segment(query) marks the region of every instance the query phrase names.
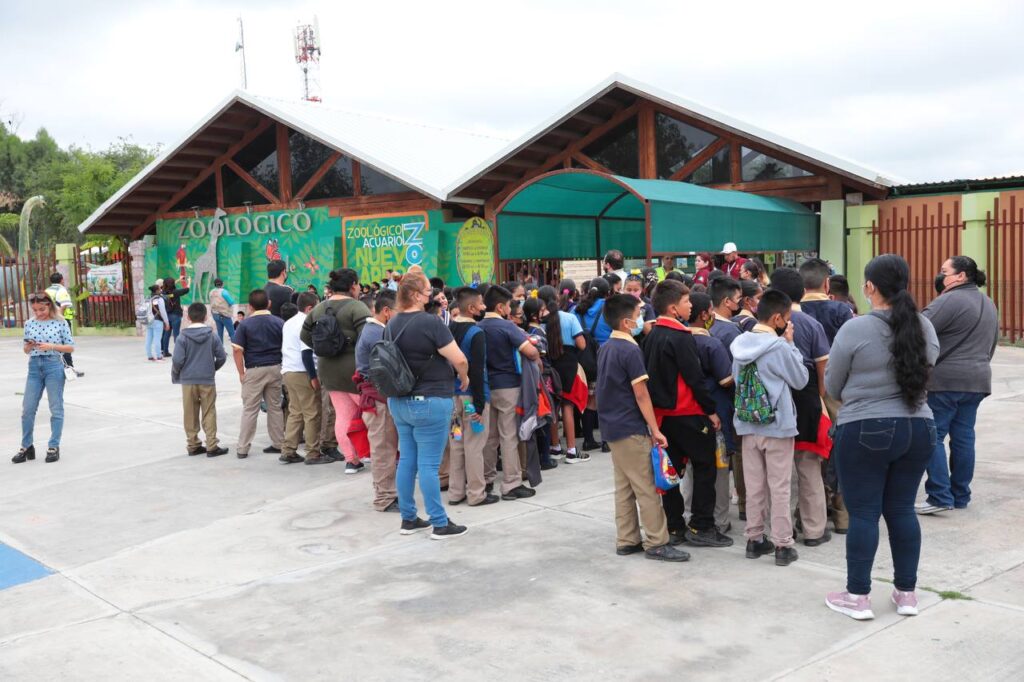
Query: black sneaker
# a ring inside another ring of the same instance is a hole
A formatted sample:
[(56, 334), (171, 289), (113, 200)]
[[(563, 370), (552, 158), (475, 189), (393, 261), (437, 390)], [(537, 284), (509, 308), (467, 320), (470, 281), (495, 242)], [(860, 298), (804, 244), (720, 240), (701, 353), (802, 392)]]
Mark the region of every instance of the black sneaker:
[(485, 486), (485, 491), (488, 493), (492, 493), (494, 485), (492, 481), (491, 483), (487, 483)]
[(669, 545), (675, 546), (686, 543), (687, 541), (685, 528), (684, 530), (671, 530), (670, 528), (669, 533), (670, 538)]
[(49, 463), (58, 461), (60, 457), (60, 453), (59, 448), (48, 448), (46, 457), (45, 458), (45, 462)]
[(263, 452), (267, 454), (281, 454), (282, 450), (272, 445), (263, 449)]
[(397, 500), (394, 500), (387, 506), (381, 511), (384, 512), (399, 512), (399, 506)]
[(832, 539), (832, 533), (826, 528), (822, 537), (811, 539), (804, 538), (803, 542), (806, 546), (811, 547), (819, 546), (828, 542)]
[(335, 460), (326, 453), (321, 451), (317, 456), (308, 457), (304, 460), (306, 465), (310, 465), (329, 464), (334, 462)]
[(451, 506), (456, 506), (466, 502), (466, 498), (464, 497), (457, 500), (449, 500), (448, 504)]
[(218, 446), (211, 450), (207, 450), (206, 454), (208, 458), (210, 458), (228, 454), (229, 450), (228, 448)]
[(500, 500), (500, 496), (488, 493), (483, 500), (477, 503), (470, 503), (468, 506), (474, 507), (488, 505), (498, 503)]
[(553, 459), (548, 462), (540, 464), (540, 469), (543, 471), (554, 469), (558, 467), (558, 462)]
[(354, 463), (350, 462), (346, 463), (345, 470), (344, 474), (357, 474), (365, 468), (364, 464), (360, 461)]
[(448, 526), (442, 527), (434, 527), (430, 537), (433, 540), (443, 540), (464, 535), (469, 529), (465, 526), (458, 525), (449, 520)]
[(760, 540), (751, 539), (747, 541), (745, 557), (749, 559), (756, 559), (764, 555), (772, 553), (776, 549), (775, 545), (763, 534)]
[(644, 551), (643, 544), (637, 544), (633, 545), (618, 546), (616, 549), (616, 554), (620, 556), (627, 556), (639, 553)]
[(502, 495), (502, 499), (508, 501), (531, 497), (535, 495), (536, 491), (525, 486), (519, 486)]
[(647, 559), (672, 562), (684, 562), (690, 559), (689, 553), (667, 544), (646, 550), (645, 554)]
[(332, 447), (330, 448), (322, 448), (320, 452), (321, 456), (327, 457), (332, 461), (344, 461), (344, 456), (337, 447)]
[(567, 452), (564, 461), (568, 464), (584, 463), (590, 461), (590, 454), (585, 451), (580, 451), (576, 452)]
[(207, 450), (204, 446), (199, 446), (198, 448), (192, 449), (187, 450), (188, 456), (196, 456), (208, 453)]
[(739, 514), (739, 520), (743, 521), (747, 521), (747, 516), (745, 511), (741, 511), (737, 514)]
[(603, 441), (602, 440), (600, 448), (602, 453), (610, 453), (611, 451), (610, 447), (607, 442)]
[(798, 559), (798, 552), (792, 547), (778, 547), (775, 551), (775, 564), (778, 566), (787, 566)]
[(582, 450), (587, 451), (596, 450), (600, 448), (601, 444), (594, 441), (584, 441), (582, 446)]
[(248, 453), (244, 453), (238, 452), (237, 451), (236, 456), (239, 459), (244, 459), (248, 457)]
[(423, 519), (417, 518), (411, 521), (402, 520), (400, 534), (405, 535), (410, 535), (431, 528), (431, 524)]
[(686, 539), (688, 543), (694, 546), (707, 547), (728, 547), (734, 544), (733, 539), (721, 533), (715, 528), (697, 531), (691, 527), (687, 527), (685, 531)]
[(296, 454), (290, 455), (281, 455), (278, 460), (280, 463), (287, 464), (303, 463), (305, 460), (303, 457)]

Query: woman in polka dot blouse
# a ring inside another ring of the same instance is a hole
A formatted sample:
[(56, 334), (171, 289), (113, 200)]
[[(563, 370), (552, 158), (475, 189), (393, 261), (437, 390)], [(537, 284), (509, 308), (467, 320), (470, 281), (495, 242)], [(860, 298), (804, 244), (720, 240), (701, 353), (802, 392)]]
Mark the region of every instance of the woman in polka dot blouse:
[(12, 460), (15, 464), (35, 459), (33, 440), (35, 417), (44, 389), (46, 393), (51, 415), (51, 432), (45, 462), (55, 462), (59, 460), (59, 448), (64, 418), (63, 393), (65, 383), (64, 364), (61, 354), (74, 352), (74, 341), (68, 326), (58, 312), (53, 300), (43, 291), (29, 295), (29, 302), (35, 317), (26, 321), (24, 331), (24, 353), (30, 356), (22, 411), (22, 443), (18, 453)]

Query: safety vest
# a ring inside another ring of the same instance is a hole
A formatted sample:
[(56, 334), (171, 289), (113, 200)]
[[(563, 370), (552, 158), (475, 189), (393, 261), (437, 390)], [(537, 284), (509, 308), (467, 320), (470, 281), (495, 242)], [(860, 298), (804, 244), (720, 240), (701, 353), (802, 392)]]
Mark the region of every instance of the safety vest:
[(46, 292), (60, 310), (66, 320), (72, 320), (75, 315), (73, 302), (67, 289), (63, 286), (59, 284), (53, 284), (45, 290)]

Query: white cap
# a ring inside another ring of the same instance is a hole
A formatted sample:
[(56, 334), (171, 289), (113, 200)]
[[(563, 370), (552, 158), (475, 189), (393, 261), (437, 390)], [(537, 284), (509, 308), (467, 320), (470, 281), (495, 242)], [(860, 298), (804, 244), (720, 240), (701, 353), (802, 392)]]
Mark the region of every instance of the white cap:
[(736, 244), (732, 242), (728, 242), (724, 244), (721, 253), (726, 255), (732, 253), (734, 253), (738, 251)]

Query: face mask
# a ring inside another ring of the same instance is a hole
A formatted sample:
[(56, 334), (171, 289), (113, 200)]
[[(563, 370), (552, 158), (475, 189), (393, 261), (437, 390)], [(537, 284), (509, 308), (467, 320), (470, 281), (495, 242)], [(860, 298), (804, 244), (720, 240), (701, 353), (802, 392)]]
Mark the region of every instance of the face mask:
[(641, 334), (643, 330), (644, 325), (644, 321), (641, 315), (636, 318), (634, 327), (631, 331), (633, 336), (637, 336)]
[(776, 328), (775, 330), (778, 336), (783, 336), (786, 332), (787, 327), (783, 327), (781, 328)]
[(936, 275), (934, 281), (934, 285), (936, 292), (940, 294), (944, 291), (945, 287), (944, 281), (946, 277), (944, 274), (940, 273)]

